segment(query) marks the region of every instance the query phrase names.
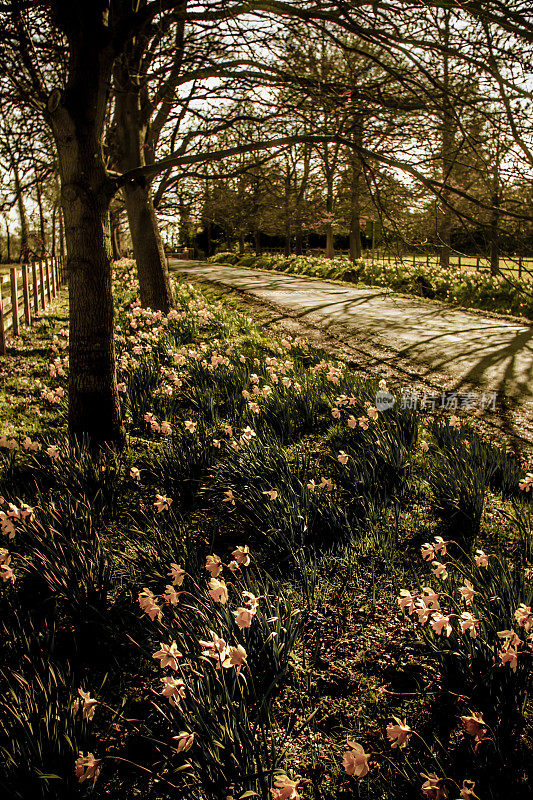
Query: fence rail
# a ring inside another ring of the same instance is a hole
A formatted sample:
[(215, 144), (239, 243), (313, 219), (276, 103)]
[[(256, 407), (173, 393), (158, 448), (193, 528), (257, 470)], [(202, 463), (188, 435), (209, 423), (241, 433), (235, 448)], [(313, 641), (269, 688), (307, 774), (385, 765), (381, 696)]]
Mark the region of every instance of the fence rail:
[(22, 324), (29, 326), (38, 318), (40, 313), (46, 310), (59, 293), (60, 288), (66, 281), (66, 270), (62, 258), (46, 258), (40, 261), (11, 266), (9, 272), (0, 276), (0, 355), (4, 355), (6, 351), (6, 339), (9, 333), (13, 336), (18, 336)]

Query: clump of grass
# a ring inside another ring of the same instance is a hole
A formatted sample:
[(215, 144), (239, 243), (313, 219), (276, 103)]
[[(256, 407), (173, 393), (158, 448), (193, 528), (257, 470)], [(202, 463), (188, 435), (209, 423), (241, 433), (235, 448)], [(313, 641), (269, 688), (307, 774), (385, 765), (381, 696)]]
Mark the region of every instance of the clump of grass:
[(213, 444), (213, 436), (203, 424), (190, 433), (180, 430), (167, 437), (159, 447), (153, 448), (149, 456), (139, 460), (139, 464), (157, 485), (165, 489), (175, 501), (187, 508), (193, 508), (200, 487), (215, 459), (216, 449)]
[[(245, 524), (250, 542), (260, 547), (266, 562), (281, 567), (293, 563), (293, 553), (311, 548), (319, 551), (329, 551), (353, 538), (353, 530), (345, 511), (337, 501), (335, 494), (326, 489), (309, 489), (308, 484), (316, 473), (312, 468), (309, 455), (299, 450), (287, 451), (273, 440), (268, 441), (255, 440), (239, 449), (229, 453), (226, 459), (216, 464), (211, 473), (206, 495), (221, 508), (230, 490), (235, 500), (235, 512)], [(275, 498), (270, 499), (270, 490), (275, 490)], [(230, 501), (227, 512), (232, 513), (233, 506)]]
[(73, 768), (73, 754), (81, 749), (83, 738), (75, 722), (73, 703), (76, 693), (71, 675), (66, 667), (53, 663), (47, 655), (39, 657), (33, 654), (31, 661), (9, 670), (4, 668), (0, 670), (1, 697), (0, 702), (0, 757), (3, 765), (0, 774), (0, 791), (4, 797), (26, 800), (30, 797), (42, 800), (64, 800), (78, 796), (78, 785)]

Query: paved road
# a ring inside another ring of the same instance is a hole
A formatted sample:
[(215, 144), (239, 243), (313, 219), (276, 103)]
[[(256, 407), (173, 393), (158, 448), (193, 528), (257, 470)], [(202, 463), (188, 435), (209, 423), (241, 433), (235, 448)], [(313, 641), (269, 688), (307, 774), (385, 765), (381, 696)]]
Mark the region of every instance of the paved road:
[(531, 380), (533, 360), (533, 325), (516, 323), (452, 309), (433, 302), (390, 295), (374, 288), (361, 289), (279, 273), (265, 272), (198, 262), (173, 261), (170, 268), (222, 283), (248, 293), (255, 298), (277, 304), (299, 318), (302, 322), (309, 321), (326, 329), (331, 326), (338, 332), (340, 325), (347, 337), (355, 336), (359, 344), (366, 342), (371, 346), (383, 347), (400, 357), (422, 367), (424, 375), (443, 374), (451, 376), (455, 388), (474, 386), (512, 398), (525, 412), (533, 411), (533, 385)]

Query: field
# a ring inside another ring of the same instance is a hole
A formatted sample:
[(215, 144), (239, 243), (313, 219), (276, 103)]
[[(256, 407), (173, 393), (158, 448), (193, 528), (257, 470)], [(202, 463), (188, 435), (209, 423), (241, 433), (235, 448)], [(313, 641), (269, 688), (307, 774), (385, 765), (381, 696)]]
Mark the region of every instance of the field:
[[(118, 381), (129, 444), (122, 452), (70, 446), (65, 436), (68, 338), (64, 304), (42, 320), (1, 362), (4, 391), (0, 411), (1, 576), (0, 707), (0, 795), (11, 798), (189, 798), (203, 800), (368, 798), (373, 800), (530, 798), (532, 793), (533, 723), (530, 698), (533, 649), (531, 501), (533, 480), (527, 458), (479, 434), (465, 412), (424, 412), (401, 405), (400, 387), (336, 361), (303, 341), (268, 330), (215, 293), (183, 282), (176, 284), (176, 309), (166, 317), (140, 308), (132, 261), (115, 264)], [(387, 411), (376, 408), (389, 392), (396, 401)]]

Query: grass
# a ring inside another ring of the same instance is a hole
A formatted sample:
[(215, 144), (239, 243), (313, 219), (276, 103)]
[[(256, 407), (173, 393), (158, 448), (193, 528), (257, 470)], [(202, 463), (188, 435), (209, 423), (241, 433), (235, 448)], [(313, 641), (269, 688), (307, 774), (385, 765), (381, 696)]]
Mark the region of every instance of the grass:
[(243, 256), (229, 252), (221, 252), (209, 259), (216, 263), (260, 269), (275, 270), (293, 274), (303, 274), (311, 277), (345, 281), (363, 286), (378, 286), (394, 291), (438, 300), (459, 307), (520, 316), (533, 320), (533, 296), (531, 292), (531, 281), (526, 279), (527, 271), (521, 280), (506, 267), (496, 276), (476, 270), (474, 266), (462, 263), (460, 267), (453, 265), (447, 270), (443, 270), (434, 258), (428, 264), (425, 260), (398, 260), (389, 262), (383, 259), (370, 260), (366, 258), (353, 262), (343, 258), (333, 260), (315, 256), (272, 256), (247, 254)]
[[(68, 347), (63, 306), (1, 361), (7, 394), (17, 402), (1, 403), (2, 433), (20, 448), (0, 447), (2, 550), (0, 669), (1, 793), (16, 798), (190, 797), (196, 800), (252, 797), (355, 798), (419, 798), (424, 775), (434, 774), (452, 799), (469, 780), (482, 800), (530, 797), (532, 780), (523, 767), (532, 758), (531, 657), (531, 494), (517, 486), (529, 467), (455, 417), (395, 407), (379, 414), (373, 409), (379, 376), (362, 376), (302, 341), (267, 330), (212, 291), (176, 284), (176, 310), (165, 319), (139, 308), (131, 261), (117, 264), (117, 358), (128, 447), (121, 452), (70, 447), (66, 439), (63, 362)], [(368, 775), (347, 774), (348, 742), (358, 743), (370, 757)], [(407, 748), (391, 747), (395, 719), (406, 723)], [(466, 732), (476, 713), (477, 737)], [(513, 629), (515, 638), (497, 636)]]

